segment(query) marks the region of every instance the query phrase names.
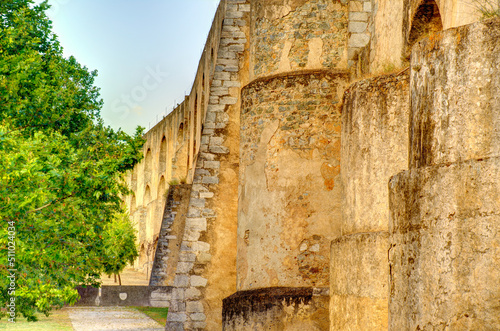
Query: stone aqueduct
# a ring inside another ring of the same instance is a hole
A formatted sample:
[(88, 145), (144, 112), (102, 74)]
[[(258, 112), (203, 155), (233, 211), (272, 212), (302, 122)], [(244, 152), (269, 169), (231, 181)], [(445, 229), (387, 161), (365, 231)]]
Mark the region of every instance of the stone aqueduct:
[(152, 273), (151, 283), (174, 287), (164, 300), (169, 307), (168, 330), (500, 330), (500, 58), (500, 20), (480, 21), (476, 0), (444, 0), (221, 0), (190, 93), (180, 105), (145, 135), (144, 158), (127, 179), (134, 193), (126, 202), (138, 229), (140, 256), (134, 267)]

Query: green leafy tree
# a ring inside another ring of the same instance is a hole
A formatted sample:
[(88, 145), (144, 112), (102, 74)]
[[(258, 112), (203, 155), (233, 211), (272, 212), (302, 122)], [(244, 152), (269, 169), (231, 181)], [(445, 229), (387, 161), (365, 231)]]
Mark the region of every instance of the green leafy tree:
[[(96, 285), (105, 260), (106, 227), (114, 220), (117, 213), (123, 212), (121, 198), (129, 192), (123, 181), (123, 174), (132, 168), (142, 157), (142, 128), (138, 128), (134, 136), (104, 126), (100, 114), (101, 102), (98, 89), (93, 84), (97, 72), (90, 72), (73, 58), (64, 58), (56, 37), (51, 31), (51, 23), (44, 13), (48, 6), (45, 2), (35, 7), (32, 0), (1, 0), (0, 5), (0, 221), (0, 307), (5, 307), (15, 298), (16, 313), (35, 321), (35, 311), (47, 313), (54, 307), (74, 302), (79, 298), (74, 286), (83, 284)], [(13, 293), (11, 283), (13, 278), (15, 284)]]
[(119, 285), (121, 285), (121, 279), (120, 274), (126, 266), (128, 264), (132, 265), (134, 261), (138, 256), (138, 251), (137, 251), (135, 230), (130, 222), (128, 213), (121, 213), (116, 216), (112, 223), (107, 224), (104, 230), (104, 242), (103, 247), (104, 249), (103, 270), (108, 276), (114, 275), (118, 277), (119, 281)]

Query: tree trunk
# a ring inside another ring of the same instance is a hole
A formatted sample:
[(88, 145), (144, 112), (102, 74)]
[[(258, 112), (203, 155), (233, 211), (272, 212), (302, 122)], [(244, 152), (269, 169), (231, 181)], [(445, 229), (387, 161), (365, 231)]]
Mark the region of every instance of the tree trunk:
[(118, 274), (119, 286), (121, 286), (122, 285), (121, 280), (120, 274), (118, 272), (117, 276)]

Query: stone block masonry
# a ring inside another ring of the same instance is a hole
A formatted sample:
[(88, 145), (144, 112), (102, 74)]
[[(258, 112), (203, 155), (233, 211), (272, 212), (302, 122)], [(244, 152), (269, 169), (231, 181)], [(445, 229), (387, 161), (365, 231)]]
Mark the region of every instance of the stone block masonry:
[[(466, 22), (457, 0), (427, 1), (369, 0), (222, 0), (213, 22), (190, 94), (174, 111), (145, 135), (144, 158), (128, 181), (136, 195), (126, 199), (140, 228), (141, 265), (150, 262), (149, 250), (159, 232), (164, 193), (171, 178), (185, 178), (192, 188), (183, 200), (184, 212), (167, 207), (167, 223), (161, 230), (158, 260), (154, 278), (172, 286), (170, 293), (154, 292), (153, 304), (170, 306), (166, 330), (400, 330), (499, 330), (498, 246), (500, 128), (499, 115), (499, 20), (488, 21), (434, 35), (430, 32)], [(408, 49), (413, 46), (410, 68), (405, 68)]]
[(185, 231), (185, 220), (188, 205), (186, 202), (191, 193), (191, 185), (174, 185), (170, 186), (167, 196), (159, 238), (156, 249), (153, 267), (150, 277), (150, 286), (167, 286), (171, 285), (175, 277), (172, 262), (179, 260), (179, 244), (183, 238), (180, 238)]
[[(238, 289), (243, 290), (273, 286), (328, 286), (329, 243), (340, 229), (329, 223), (329, 217), (340, 216), (340, 117), (340, 102), (343, 89), (348, 79), (347, 73), (340, 71), (316, 70), (312, 71), (301, 71), (257, 79), (242, 89), (240, 159), (241, 164), (239, 211), (238, 215), (239, 227), (238, 245), (244, 254), (238, 257)], [(274, 256), (268, 258), (267, 263), (261, 264), (262, 258), (270, 251), (275, 251)], [(331, 201), (331, 204), (321, 204), (320, 201)], [(308, 247), (300, 252), (300, 246)]]
[(349, 18), (348, 29), (349, 33), (348, 46), (348, 66), (351, 67), (355, 66), (358, 61), (360, 61), (360, 54), (365, 47), (370, 46), (371, 36), (370, 25), (373, 20), (372, 11), (372, 0), (368, 0), (364, 1), (349, 1)]
[(347, 65), (346, 60), (348, 32), (348, 9), (345, 1), (316, 0), (312, 1), (290, 1), (288, 5), (283, 7), (281, 11), (276, 9), (275, 2), (259, 0), (254, 5), (252, 15), (252, 26), (253, 30), (251, 54), (252, 75), (256, 78), (270, 75), (298, 70), (327, 68), (334, 69), (345, 69)]
[(225, 145), (227, 137), (227, 127), (230, 119), (228, 113), (231, 107), (238, 104), (239, 99), (231, 93), (230, 88), (237, 88), (241, 85), (238, 71), (247, 40), (243, 29), (247, 24), (243, 17), (251, 10), (248, 2), (243, 0), (228, 0), (217, 57), (214, 77), (210, 90), (209, 102), (201, 138), (201, 144), (194, 175), (191, 196), (184, 234), (182, 240), (176, 272), (177, 283), (173, 285), (181, 293), (179, 305), (170, 307), (166, 330), (199, 330), (206, 329), (209, 323), (220, 325), (220, 321), (207, 321), (206, 302), (207, 287), (211, 286), (216, 287), (221, 284), (210, 284), (206, 274), (207, 266), (211, 263), (213, 250), (207, 235), (207, 228), (213, 226), (218, 216), (211, 203), (218, 191), (218, 187), (221, 180), (221, 160), (227, 157), (231, 150)]

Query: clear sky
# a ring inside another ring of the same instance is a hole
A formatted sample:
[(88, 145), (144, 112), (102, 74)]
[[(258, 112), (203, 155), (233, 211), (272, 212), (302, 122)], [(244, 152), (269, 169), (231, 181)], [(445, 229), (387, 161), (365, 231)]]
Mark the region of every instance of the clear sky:
[(65, 56), (74, 55), (78, 61), (89, 69), (99, 71), (95, 85), (101, 88), (101, 94), (104, 104), (101, 114), (107, 125), (132, 133), (137, 125), (143, 126), (147, 130), (172, 109), (175, 103), (180, 103), (184, 98), (185, 93), (190, 91), (201, 55), (219, 0), (48, 0), (52, 7), (48, 14), (53, 22), (54, 31), (63, 47)]

